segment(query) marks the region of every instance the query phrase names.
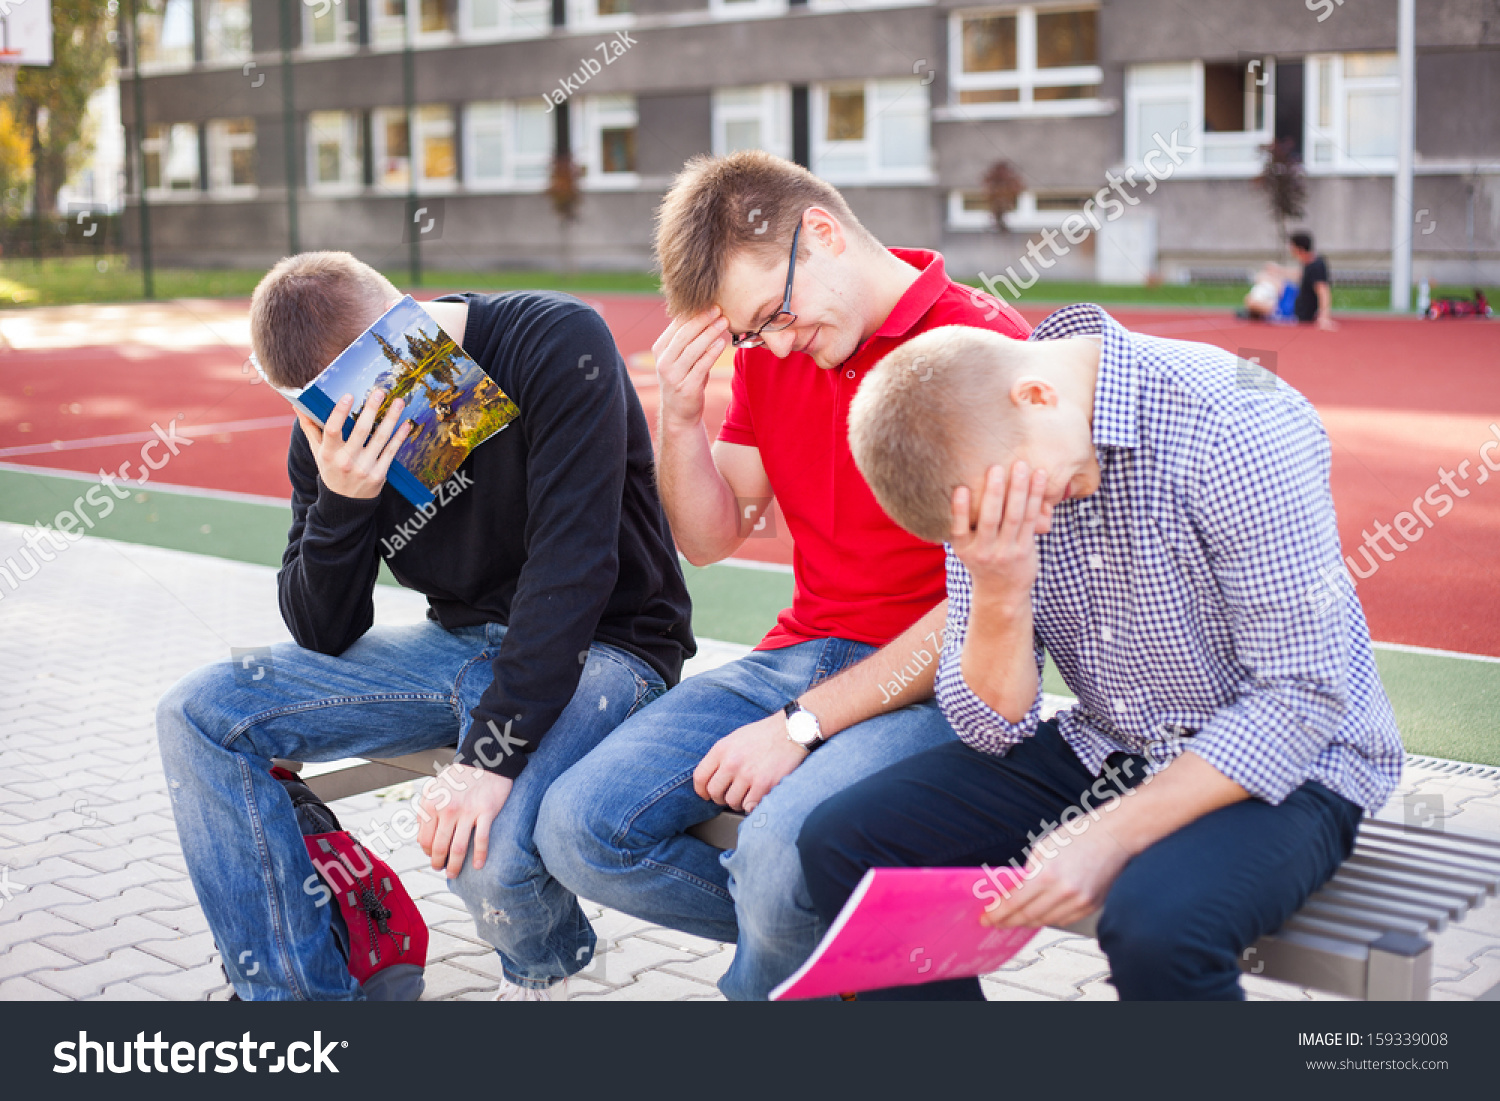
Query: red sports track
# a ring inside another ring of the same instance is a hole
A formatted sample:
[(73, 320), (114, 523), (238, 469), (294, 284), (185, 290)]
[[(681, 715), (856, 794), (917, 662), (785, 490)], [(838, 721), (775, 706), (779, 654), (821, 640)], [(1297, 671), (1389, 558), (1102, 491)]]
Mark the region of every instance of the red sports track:
[[(1500, 326), (1481, 321), (1426, 322), (1385, 318), (1348, 318), (1337, 333), (1240, 323), (1220, 313), (1123, 308), (1111, 312), (1137, 332), (1212, 343), (1269, 366), (1316, 404), (1334, 444), (1333, 487), (1345, 552), (1367, 573), (1363, 534), (1394, 523), (1434, 486), (1425, 514), (1417, 539), (1381, 538), (1378, 570), (1357, 588), (1378, 640), (1500, 656), (1500, 586), (1494, 576), (1494, 557), (1500, 542), (1500, 478), (1485, 470), (1481, 448), (1500, 466)], [(285, 447), (290, 416), (284, 401), (247, 371), (242, 303), (192, 302), (130, 307), (93, 307), (0, 314), (4, 412), (0, 425), (0, 461), (92, 473), (138, 462), (142, 444), (179, 414), (177, 432), (196, 441), (159, 473), (158, 482), (286, 498)], [(640, 296), (590, 296), (611, 327), (653, 423), (657, 389), (649, 348), (667, 320), (658, 299)], [(777, 517), (778, 539), (750, 539), (740, 555), (769, 562), (791, 562), (792, 548)], [(727, 357), (711, 380), (708, 420), (716, 430), (729, 398)], [(1033, 324), (1051, 311), (1038, 306), (1022, 310)], [(160, 324), (125, 323), (151, 310)], [(1440, 483), (1440, 471), (1450, 471), (1454, 489)], [(1443, 493), (1455, 502), (1440, 518)]]

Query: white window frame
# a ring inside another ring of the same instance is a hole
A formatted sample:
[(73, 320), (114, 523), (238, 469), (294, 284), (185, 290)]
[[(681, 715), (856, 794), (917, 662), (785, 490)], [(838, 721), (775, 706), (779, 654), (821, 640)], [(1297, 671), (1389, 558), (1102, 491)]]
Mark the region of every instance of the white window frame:
[(789, 5), (786, 0), (709, 0), (708, 8), (711, 18), (721, 20), (731, 20), (757, 18), (772, 18), (789, 13)]
[(602, 171), (601, 135), (603, 130), (625, 126), (635, 127), (637, 131), (636, 155), (640, 155), (639, 118), (635, 95), (617, 95), (575, 97), (576, 110), (572, 116), (576, 123), (571, 129), (574, 161), (585, 169), (579, 185), (585, 190), (629, 190), (640, 186), (640, 171), (607, 174)]
[[(442, 194), (457, 190), (463, 166), (456, 164), (454, 177), (448, 179), (432, 180), (425, 178), (425, 150), (424, 146), (425, 126), (422, 119), (424, 109), (443, 108), (454, 114), (454, 107), (448, 103), (416, 104), (408, 119), (408, 182), (398, 185), (384, 184), (381, 162), (385, 159), (385, 123), (389, 118), (402, 116), (405, 108), (395, 107), (376, 108), (372, 113), (371, 141), (375, 176), (374, 189), (389, 194), (398, 189), (403, 193), (413, 189), (419, 195)], [(462, 120), (453, 119), (455, 143), (459, 137), (458, 129)]]
[[(1255, 178), (1263, 169), (1262, 147), (1273, 141), (1275, 112), (1274, 59), (1266, 58), (1267, 81), (1262, 110), (1262, 126), (1258, 130), (1212, 133), (1205, 132), (1205, 100), (1204, 63), (1200, 60), (1128, 66), (1125, 77), (1125, 161), (1145, 171), (1137, 155), (1145, 156), (1151, 147), (1143, 148), (1142, 142), (1152, 137), (1141, 132), (1139, 107), (1153, 103), (1186, 102), (1185, 132), (1181, 132), (1176, 144), (1194, 151), (1182, 154), (1183, 164), (1172, 166), (1170, 175), (1188, 178)], [(1157, 80), (1173, 69), (1180, 69), (1182, 78), (1174, 82)], [(1246, 81), (1259, 78), (1247, 69)], [(1171, 145), (1171, 134), (1161, 135)]]
[[(548, 142), (543, 153), (520, 154), (517, 147), (521, 111), (546, 110), (537, 104), (536, 96), (524, 101), (509, 100), (468, 103), (463, 113), (464, 186), (469, 191), (531, 193), (543, 191), (547, 189), (552, 155), (551, 130), (553, 115), (545, 115), (548, 131)], [(504, 149), (505, 171), (501, 176), (479, 177), (476, 171), (477, 136), (480, 128), (493, 125), (499, 132)], [(542, 168), (539, 175), (523, 178), (517, 173), (523, 162)]]
[[(1055, 9), (1025, 5), (967, 8), (950, 13), (948, 24), (948, 104), (935, 114), (940, 119), (976, 119), (1028, 117), (1076, 117), (1111, 113), (1117, 105), (1099, 96), (1085, 99), (1034, 100), (1035, 88), (1103, 84), (1103, 70), (1100, 64), (1040, 70), (1036, 65), (1036, 16)], [(963, 21), (974, 17), (1015, 15), (1017, 23), (1016, 69), (1008, 72), (966, 74), (963, 69)], [(960, 103), (961, 92), (1016, 89), (1020, 97), (1017, 102)], [(1061, 11), (1098, 10), (1095, 5), (1084, 3), (1060, 7)]]
[[(899, 78), (892, 80), (839, 81), (814, 84), (810, 90), (810, 152), (813, 171), (832, 184), (887, 185), (929, 184), (933, 181), (930, 100), (927, 85), (919, 78)], [(880, 166), (881, 148), (879, 117), (884, 109), (875, 106), (882, 96), (893, 93), (921, 98), (920, 116), (926, 133), (924, 163), (918, 167), (884, 168)], [(865, 138), (859, 142), (830, 142), (825, 139), (828, 117), (828, 97), (830, 92), (847, 90), (856, 86), (862, 87), (865, 99)], [(863, 146), (864, 167), (858, 171), (827, 164), (827, 157), (838, 146)]]
[[(1030, 233), (1043, 229), (1058, 229), (1074, 214), (1082, 215), (1083, 203), (1076, 210), (1038, 210), (1036, 193), (1029, 189), (1018, 194), (1015, 209), (1004, 216), (1004, 229), (1009, 232)], [(959, 232), (992, 231), (997, 227), (993, 214), (988, 211), (971, 211), (964, 208), (965, 193), (980, 193), (980, 189), (966, 189), (953, 189), (948, 192), (947, 211), (947, 225), (950, 230)]]
[[(188, 29), (187, 55), (184, 59), (165, 61), (156, 60), (144, 61), (141, 56), (141, 46), (138, 35), (135, 39), (135, 60), (140, 73), (155, 73), (187, 70), (193, 68), (197, 30), (193, 0), (175, 0), (180, 10), (184, 7), (187, 13)], [(157, 18), (164, 24), (166, 11), (173, 0), (162, 0), (161, 11), (144, 13), (150, 17)]]
[(228, 132), (228, 122), (237, 120), (224, 119), (210, 120), (205, 127), (208, 167), (208, 193), (215, 198), (253, 198), (258, 190), (254, 182), (237, 185), (230, 182), (232, 171), (231, 155), (234, 150), (245, 148), (256, 150), (258, 133), (252, 117), (249, 134), (232, 134)]
[[(165, 148), (162, 139), (147, 136), (143, 138), (140, 151), (141, 185), (150, 201), (156, 202), (171, 201), (196, 201), (202, 198), (201, 159), (199, 147), (199, 132), (197, 124), (188, 122), (153, 124), (165, 127), (167, 131)], [(174, 135), (191, 135), (192, 187), (176, 189), (166, 186), (168, 160)], [(162, 183), (155, 187), (146, 187), (145, 172), (145, 157), (151, 151), (160, 155), (160, 175)]]
[[(210, 8), (224, 0), (201, 0), (202, 22), (198, 29), (204, 66), (234, 66), (250, 59), (253, 51), (252, 43), (248, 41), (242, 49), (232, 50), (225, 48), (209, 30), (212, 23)], [(253, 35), (251, 0), (244, 0), (243, 6), (247, 17), (246, 36)]]
[(460, 15), (455, 15), (455, 29), (451, 31), (425, 32), (420, 31), (420, 14), (421, 0), (405, 0), (405, 30), (402, 37), (381, 38), (381, 32), (385, 27), (401, 27), (400, 20), (379, 17), (380, 0), (368, 0), (370, 24), (371, 48), (378, 51), (400, 50), (404, 48), (406, 40), (404, 33), (409, 32), (411, 44), (415, 47), (451, 45), (461, 38), (462, 22)]
[(954, 188), (948, 192), (947, 203), (947, 228), (952, 231), (961, 232), (981, 232), (993, 230), (995, 226), (995, 220), (991, 211), (973, 211), (966, 209), (964, 203), (965, 195), (977, 189)]
[(937, 0), (808, 0), (808, 9), (817, 12), (832, 12), (905, 7), (934, 7)]
[(316, 19), (316, 8), (306, 3), (302, 3), (302, 31), (299, 48), (299, 53), (316, 56), (338, 55), (356, 51), (359, 47), (358, 0), (343, 0), (342, 4), (330, 8), (328, 13), (336, 18), (336, 25), (344, 32), (340, 40), (330, 43), (313, 43), (313, 35)]
[[(312, 112), (307, 116), (306, 137), (307, 186), (310, 193), (320, 195), (355, 195), (364, 190), (363, 115), (356, 111), (333, 110)], [(338, 137), (341, 172), (341, 178), (334, 182), (317, 180), (318, 148), (320, 140), (331, 136), (326, 122), (315, 124), (314, 117), (340, 116)]]
[[(713, 92), (712, 111), (712, 150), (715, 155), (724, 155), (730, 151), (727, 135), (728, 124), (735, 122), (755, 121), (760, 124), (761, 141), (760, 148), (784, 159), (791, 158), (791, 98), (789, 84), (766, 84), (717, 89)], [(754, 104), (739, 104), (727, 102), (730, 96), (750, 94), (756, 93), (759, 101)]]
[(476, 27), (474, 23), (474, 8), (476, 0), (459, 0), (458, 13), (458, 32), (461, 40), (477, 42), (540, 38), (551, 33), (551, 0), (498, 0), (499, 10), (509, 19), (496, 27)]
[[(1348, 102), (1351, 94), (1363, 91), (1394, 92), (1399, 98), (1401, 86), (1399, 68), (1393, 75), (1377, 77), (1350, 77), (1345, 74), (1345, 60), (1351, 54), (1315, 54), (1304, 59), (1304, 164), (1308, 175), (1393, 175), (1397, 167), (1397, 155), (1353, 157), (1348, 151)], [(1325, 65), (1331, 78), (1331, 124), (1325, 128), (1319, 124), (1319, 104)], [(1332, 160), (1318, 161), (1317, 148), (1325, 142), (1332, 145)], [(1389, 55), (1390, 51), (1367, 51), (1374, 54)]]
[(567, 0), (566, 24), (570, 30), (596, 31), (620, 29), (632, 26), (637, 22), (637, 15), (633, 12), (605, 15), (599, 14), (597, 0)]

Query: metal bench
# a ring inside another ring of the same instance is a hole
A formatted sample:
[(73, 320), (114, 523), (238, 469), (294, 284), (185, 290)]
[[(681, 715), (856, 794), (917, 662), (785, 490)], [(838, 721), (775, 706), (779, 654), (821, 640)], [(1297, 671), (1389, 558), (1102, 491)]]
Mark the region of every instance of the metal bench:
[[(1362, 821), (1353, 854), (1282, 928), (1245, 951), (1241, 965), (1244, 972), (1364, 1000), (1427, 1000), (1432, 983), (1432, 937), (1500, 892), (1500, 842), (1367, 818)], [(394, 758), (370, 760), (311, 776), (305, 782), (327, 802), (402, 782), (426, 779), (452, 761), (453, 747)], [(720, 850), (733, 847), (743, 815), (727, 811), (687, 831)], [(1093, 937), (1099, 915), (1094, 914), (1066, 930)], [(1500, 1000), (1499, 986), (1482, 996), (1482, 1000)], [(302, 766), (291, 762), (276, 762), (299, 771)]]

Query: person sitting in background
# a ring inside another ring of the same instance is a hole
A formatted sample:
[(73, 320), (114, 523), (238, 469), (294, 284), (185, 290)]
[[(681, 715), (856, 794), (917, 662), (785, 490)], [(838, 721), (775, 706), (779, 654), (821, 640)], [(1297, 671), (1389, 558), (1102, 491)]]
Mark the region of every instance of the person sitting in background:
[(1301, 266), (1300, 287), (1293, 307), (1297, 321), (1305, 323), (1315, 322), (1320, 330), (1336, 331), (1338, 327), (1331, 317), (1331, 278), (1326, 260), (1314, 252), (1312, 236), (1305, 231), (1290, 235), (1291, 250)]
[[(849, 414), (852, 454), (884, 509), (903, 527), (928, 542), (947, 541), (948, 620), (936, 678), (937, 699), (962, 740), (927, 749), (847, 788), (806, 817), (798, 842), (809, 895), (823, 922), (831, 922), (870, 867), (1015, 865), (1026, 881), (991, 903), (981, 920), (995, 926), (1068, 925), (1103, 907), (1097, 933), (1121, 999), (1239, 999), (1242, 952), (1281, 926), (1350, 854), (1361, 813), (1380, 809), (1400, 778), (1403, 751), (1359, 602), (1351, 590), (1331, 605), (1310, 598), (1328, 570), (1343, 569), (1330, 485), (1331, 444), (1311, 404), (1285, 383), (1246, 387), (1237, 357), (1212, 346), (1130, 334), (1096, 305), (1073, 305), (1050, 316), (1024, 342), (977, 329), (946, 327), (920, 334), (884, 358), (862, 385)], [(1049, 652), (1078, 702), (1043, 723), (1041, 670)], [(981, 999), (977, 977), (881, 991), (883, 997)]]
[(1256, 320), (1291, 319), (1291, 303), (1286, 301), (1290, 280), (1297, 277), (1297, 272), (1274, 263), (1267, 263), (1260, 269), (1250, 290), (1244, 298), (1244, 307), (1237, 315), (1242, 319)]

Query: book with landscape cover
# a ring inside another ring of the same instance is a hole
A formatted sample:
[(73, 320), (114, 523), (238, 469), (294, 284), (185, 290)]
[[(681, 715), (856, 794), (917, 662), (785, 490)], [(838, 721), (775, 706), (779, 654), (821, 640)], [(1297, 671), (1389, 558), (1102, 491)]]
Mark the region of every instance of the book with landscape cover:
[(771, 1000), (807, 999), (986, 974), (999, 968), (1021, 950), (1039, 930), (1035, 927), (992, 928), (979, 923), (984, 910), (1023, 881), (1015, 868), (874, 868), (866, 873), (805, 965), (771, 993)]
[(455, 472), (471, 451), (515, 419), (519, 408), (411, 296), (406, 296), (383, 315), (304, 389), (277, 388), (292, 404), (324, 427), (338, 399), (348, 392), (356, 399), (341, 434), (347, 439), (371, 391), (378, 388), (386, 393), (374, 423), (380, 424), (395, 399), (406, 401), (397, 424), (411, 422), (410, 434), (397, 453), (387, 475), (388, 483), (418, 508), (434, 502), (433, 490)]

